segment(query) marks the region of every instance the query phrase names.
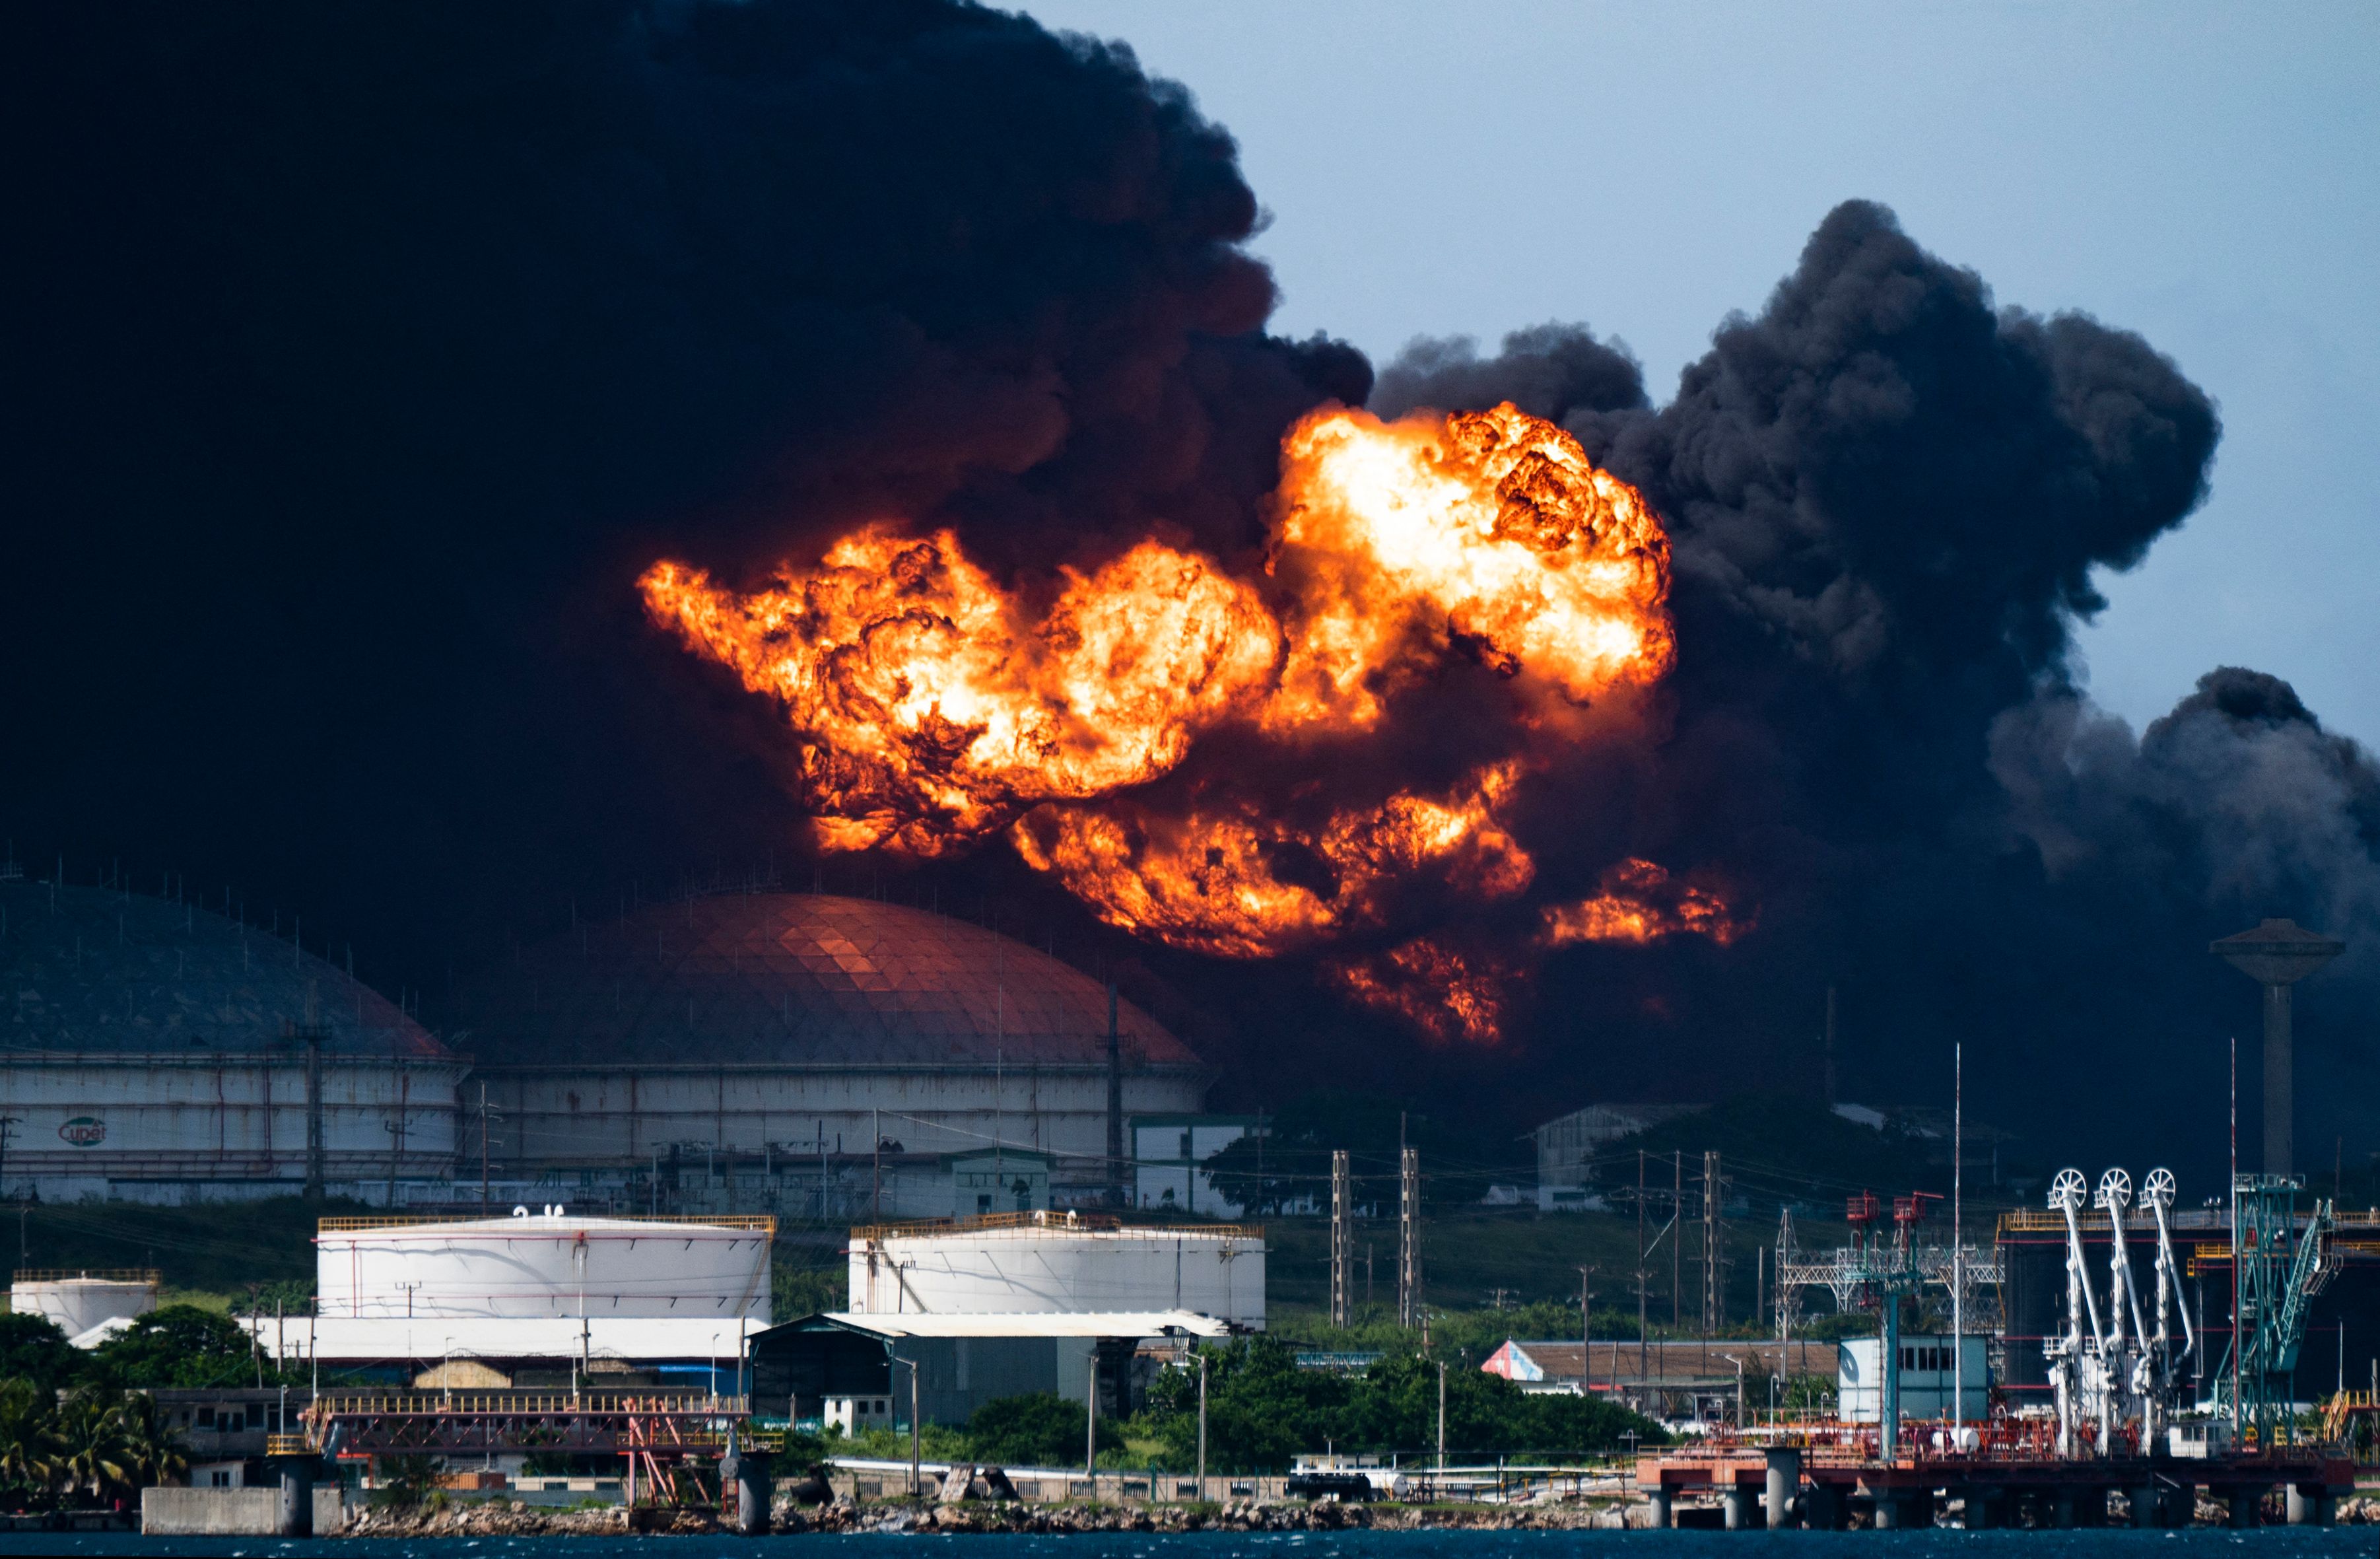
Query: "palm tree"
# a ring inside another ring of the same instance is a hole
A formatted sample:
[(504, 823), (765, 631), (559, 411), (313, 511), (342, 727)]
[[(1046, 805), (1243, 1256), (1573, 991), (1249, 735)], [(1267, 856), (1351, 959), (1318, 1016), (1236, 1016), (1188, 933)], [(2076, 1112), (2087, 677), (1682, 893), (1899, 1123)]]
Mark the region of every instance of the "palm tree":
[(177, 1435), (159, 1430), (153, 1398), (145, 1392), (128, 1392), (115, 1408), (120, 1463), (127, 1470), (132, 1490), (186, 1478), (189, 1461)]
[(61, 1402), (55, 1419), (55, 1432), (60, 1451), (56, 1463), (59, 1482), (67, 1497), (87, 1494), (96, 1503), (113, 1487), (126, 1483), (127, 1476), (122, 1461), (115, 1405), (106, 1395), (92, 1388), (72, 1392)]
[(13, 1379), (0, 1382), (0, 1485), (19, 1497), (37, 1496), (47, 1492), (55, 1475), (55, 1441), (43, 1395), (30, 1381)]

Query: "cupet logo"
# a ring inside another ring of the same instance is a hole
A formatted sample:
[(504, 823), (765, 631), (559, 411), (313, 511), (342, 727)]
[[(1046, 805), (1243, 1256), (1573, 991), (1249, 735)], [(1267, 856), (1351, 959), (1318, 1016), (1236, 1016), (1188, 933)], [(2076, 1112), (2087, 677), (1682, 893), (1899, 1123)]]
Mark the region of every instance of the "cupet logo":
[(104, 1121), (90, 1116), (80, 1116), (69, 1119), (61, 1126), (58, 1135), (68, 1143), (79, 1147), (90, 1147), (103, 1142), (107, 1135)]

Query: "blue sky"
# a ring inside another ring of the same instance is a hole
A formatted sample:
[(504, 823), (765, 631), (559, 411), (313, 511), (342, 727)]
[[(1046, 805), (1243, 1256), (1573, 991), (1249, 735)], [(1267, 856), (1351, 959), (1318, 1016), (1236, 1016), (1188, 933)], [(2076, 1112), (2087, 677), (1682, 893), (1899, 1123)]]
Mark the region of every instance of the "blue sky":
[(1984, 274), (2004, 305), (2082, 311), (2143, 335), (2219, 400), (2226, 428), (2209, 503), (2132, 573), (2103, 581), (2112, 605), (2081, 638), (2095, 696), (2137, 724), (2160, 713), (2216, 664), (2243, 664), (2289, 678), (2329, 726), (2380, 744), (2380, 5), (1765, 5), (1286, 4), (1037, 0), (1022, 8), (1049, 25), (1127, 40), (1152, 71), (1182, 80), (1240, 140), (1245, 169), (1274, 220), (1254, 247), (1274, 265), (1284, 297), (1276, 329), (1342, 335), (1383, 360), (1415, 334), (1473, 334), (1488, 347), (1507, 329), (1549, 319), (1581, 320), (1632, 345), (1660, 400), (1728, 311), (1755, 311), (1826, 209), (1854, 195), (1890, 204), (1920, 243)]

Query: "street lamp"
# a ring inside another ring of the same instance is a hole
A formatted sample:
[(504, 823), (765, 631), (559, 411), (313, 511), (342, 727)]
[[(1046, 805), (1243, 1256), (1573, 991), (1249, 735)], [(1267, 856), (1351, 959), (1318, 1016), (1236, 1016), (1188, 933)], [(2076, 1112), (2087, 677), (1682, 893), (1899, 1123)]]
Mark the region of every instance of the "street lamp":
[(910, 1428), (911, 1451), (909, 1479), (909, 1493), (912, 1498), (918, 1497), (920, 1492), (919, 1461), (918, 1383), (917, 1361), (890, 1355), (889, 1364), (907, 1367), (911, 1373), (911, 1397)]

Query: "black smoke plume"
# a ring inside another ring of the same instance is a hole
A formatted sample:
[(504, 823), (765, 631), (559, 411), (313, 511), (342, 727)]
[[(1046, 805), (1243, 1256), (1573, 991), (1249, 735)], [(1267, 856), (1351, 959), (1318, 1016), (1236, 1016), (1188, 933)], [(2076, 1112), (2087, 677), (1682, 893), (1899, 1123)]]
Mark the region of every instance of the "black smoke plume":
[[(744, 573), (883, 514), (947, 518), (996, 566), (1042, 567), (1157, 530), (1240, 559), (1262, 539), (1281, 432), (1311, 406), (1373, 396), (1369, 364), (1344, 345), (1268, 336), (1272, 281), (1244, 247), (1260, 218), (1228, 135), (1123, 51), (948, 0), (590, 0), (590, 4), (31, 7), (4, 24), (12, 247), (0, 816), (20, 858), (236, 894), (356, 945), (359, 973), (441, 1002), (454, 973), (569, 915), (765, 861), (796, 883), (776, 718), (644, 626), (630, 581), (661, 554)], [(1536, 1028), (1506, 1054), (1426, 1054), (1281, 967), (1225, 970), (1113, 939), (997, 851), (923, 883), (829, 862), (829, 886), (937, 895), (1184, 997), (1166, 1010), (1226, 1074), (1219, 1102), (1272, 1101), (1316, 1082), (1376, 1084), (1532, 1119), (1589, 1098), (1816, 1087), (1823, 988), (1842, 989), (1844, 1093), (1872, 1102), (1939, 1102), (1961, 1039), (1979, 1113), (2026, 1130), (2040, 1155), (2160, 1149), (2219, 1164), (2223, 1035), (2254, 1023), (2254, 989), (2203, 953), (2208, 938), (2287, 913), (2355, 944), (2301, 1000), (2301, 1143), (2380, 1136), (2369, 1088), (2380, 805), (2374, 764), (2269, 679), (2227, 669), (2139, 737), (2089, 705), (2070, 640), (2101, 568), (2132, 566), (2204, 496), (2217, 424), (2208, 399), (2140, 339), (2084, 319), (1998, 310), (1979, 278), (1926, 254), (1872, 205), (1834, 212), (1758, 317), (1730, 319), (1659, 408), (1625, 349), (1560, 324), (1515, 335), (1499, 355), (1425, 342), (1382, 372), (1375, 407), (1520, 405), (1564, 423), (1670, 518), (1681, 660), (1640, 737), (1584, 749), (1527, 822), (1546, 895), (1585, 891), (1622, 854), (1718, 874), (1760, 907), (1760, 930), (1736, 944), (1572, 949), (1537, 980)], [(1444, 700), (1439, 749), (1471, 739), (1459, 700)]]
[(1422, 342), (1383, 371), (1376, 400), (1464, 407), (1508, 397), (1565, 423), (1597, 458), (1643, 488), (1671, 523), (1680, 652), (1667, 730), (1627, 765), (1583, 776), (1574, 796), (1590, 859), (1621, 848), (1726, 873), (1762, 906), (1761, 932), (1731, 949), (1574, 950), (1548, 973), (1543, 1048), (1592, 1056), (1614, 1090), (1821, 1085), (1823, 986), (1842, 992), (1841, 1092), (1874, 1101), (1942, 1102), (1955, 1041), (1965, 1041), (1972, 1105), (2027, 1132), (2026, 1156), (2164, 1152), (2205, 1175), (2223, 1163), (2228, 1036), (2244, 1039), (2244, 1117), (2257, 1119), (2255, 987), (2206, 956), (2208, 940), (2282, 914), (2349, 939), (2351, 949), (2301, 1000), (2300, 1143), (2368, 1148), (2379, 1135), (2369, 1016), (2380, 959), (2380, 772), (2367, 750), (2328, 733), (2279, 680), (2224, 667), (2140, 736), (2087, 701), (2071, 630), (2104, 605), (2093, 572), (2131, 567), (2204, 498), (2219, 425), (2210, 399), (2139, 337), (2084, 318), (1997, 308), (1980, 277), (1927, 254), (1878, 206), (1852, 202), (1830, 213), (1759, 315), (1727, 322), (1666, 407), (1647, 410), (1625, 349), (1552, 324), (1512, 335), (1494, 359), (1462, 342)]

